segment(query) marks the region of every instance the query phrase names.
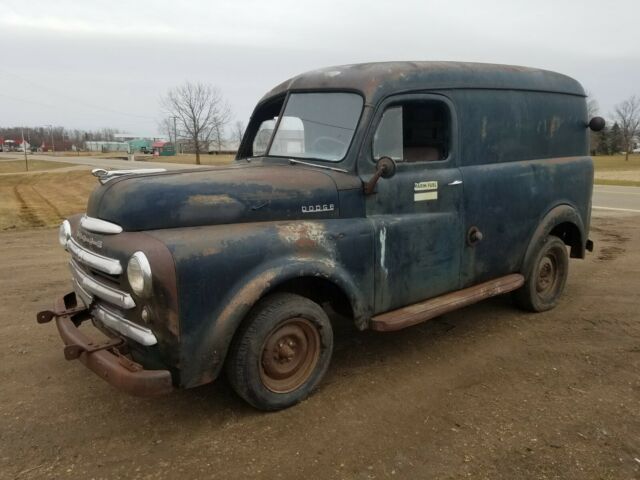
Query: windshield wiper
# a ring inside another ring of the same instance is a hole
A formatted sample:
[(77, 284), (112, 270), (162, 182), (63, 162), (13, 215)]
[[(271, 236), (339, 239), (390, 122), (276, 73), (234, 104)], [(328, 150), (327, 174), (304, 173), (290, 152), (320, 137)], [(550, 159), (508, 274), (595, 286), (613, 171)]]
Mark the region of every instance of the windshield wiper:
[(316, 167), (318, 168), (331, 170), (334, 171), (346, 173), (349, 173), (348, 170), (324, 165), (321, 165), (309, 162), (302, 161), (290, 158), (289, 160), (290, 164), (299, 164)]

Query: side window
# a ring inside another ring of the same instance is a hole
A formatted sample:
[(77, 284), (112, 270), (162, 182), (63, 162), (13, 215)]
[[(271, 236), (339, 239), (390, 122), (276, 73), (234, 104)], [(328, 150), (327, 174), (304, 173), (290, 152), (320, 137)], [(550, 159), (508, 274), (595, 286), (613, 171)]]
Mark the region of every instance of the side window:
[(445, 160), (449, 154), (450, 134), (451, 122), (448, 108), (444, 103), (437, 101), (411, 101), (390, 107), (384, 113), (374, 135), (373, 144), (373, 155), (376, 160), (386, 155), (399, 162), (417, 162)]

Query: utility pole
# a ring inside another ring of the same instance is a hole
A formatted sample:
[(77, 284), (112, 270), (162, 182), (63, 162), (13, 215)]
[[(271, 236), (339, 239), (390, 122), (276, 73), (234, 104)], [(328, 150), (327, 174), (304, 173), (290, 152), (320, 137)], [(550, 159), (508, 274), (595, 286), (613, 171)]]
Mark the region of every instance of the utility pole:
[(178, 153), (177, 148), (178, 148), (177, 141), (177, 134), (176, 121), (177, 117), (175, 116), (173, 116), (174, 136), (174, 151), (176, 155)]
[(24, 153), (25, 164), (25, 168), (27, 172), (28, 170), (28, 163), (26, 147), (24, 133), (24, 127), (21, 127), (22, 139), (22, 145)]
[(55, 148), (53, 136), (53, 126), (51, 125), (47, 125), (50, 129), (50, 135), (52, 147), (52, 153), (55, 157)]

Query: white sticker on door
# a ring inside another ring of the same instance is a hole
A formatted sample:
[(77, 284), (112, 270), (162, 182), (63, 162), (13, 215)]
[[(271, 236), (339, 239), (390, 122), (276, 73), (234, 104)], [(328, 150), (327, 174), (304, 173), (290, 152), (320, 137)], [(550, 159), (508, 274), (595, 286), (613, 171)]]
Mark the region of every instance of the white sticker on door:
[(414, 183), (414, 202), (423, 201), (433, 200), (437, 200), (438, 196), (438, 181), (425, 181), (423, 182), (418, 182)]

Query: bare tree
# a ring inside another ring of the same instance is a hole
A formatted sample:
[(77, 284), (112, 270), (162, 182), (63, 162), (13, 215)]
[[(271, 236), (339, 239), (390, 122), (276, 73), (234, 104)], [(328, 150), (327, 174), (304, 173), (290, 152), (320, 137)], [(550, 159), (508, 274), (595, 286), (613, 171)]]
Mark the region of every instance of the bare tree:
[(222, 149), (224, 142), (224, 134), (225, 126), (229, 123), (231, 116), (231, 112), (229, 107), (226, 104), (225, 106), (214, 119), (212, 131), (213, 138), (213, 142), (215, 145), (218, 152)]
[(625, 148), (625, 160), (628, 161), (629, 153), (632, 148), (634, 139), (640, 132), (640, 99), (634, 95), (619, 104), (615, 108), (615, 117), (620, 127), (623, 144), (623, 148)]
[(164, 118), (158, 122), (158, 130), (160, 134), (167, 137), (169, 141), (174, 143), (174, 148), (178, 148), (176, 147), (177, 139), (175, 138), (174, 129), (173, 119), (169, 118)]
[[(597, 101), (593, 96), (591, 92), (587, 91), (586, 93), (587, 97), (586, 103), (587, 109), (587, 122), (588, 122), (599, 113), (599, 105)], [(595, 132), (589, 129), (589, 135), (590, 151), (591, 155), (595, 155), (597, 152), (597, 147), (599, 143), (599, 137), (598, 132)]]
[(230, 118), (230, 110), (219, 89), (211, 85), (199, 83), (193, 83), (188, 81), (181, 85), (169, 90), (162, 100), (162, 105), (167, 114), (176, 117), (179, 132), (185, 137), (189, 138), (193, 143), (196, 154), (196, 163), (200, 165), (200, 154), (204, 146), (208, 146), (212, 133), (221, 142), (224, 129)]
[(245, 126), (243, 122), (239, 120), (237, 120), (233, 125), (231, 135), (232, 133), (232, 139), (239, 149), (239, 147), (242, 141), (243, 135), (244, 137)]
[(588, 121), (599, 113), (599, 106), (598, 102), (592, 94), (592, 93), (588, 91), (586, 92), (587, 98), (586, 102), (587, 108), (587, 121)]

